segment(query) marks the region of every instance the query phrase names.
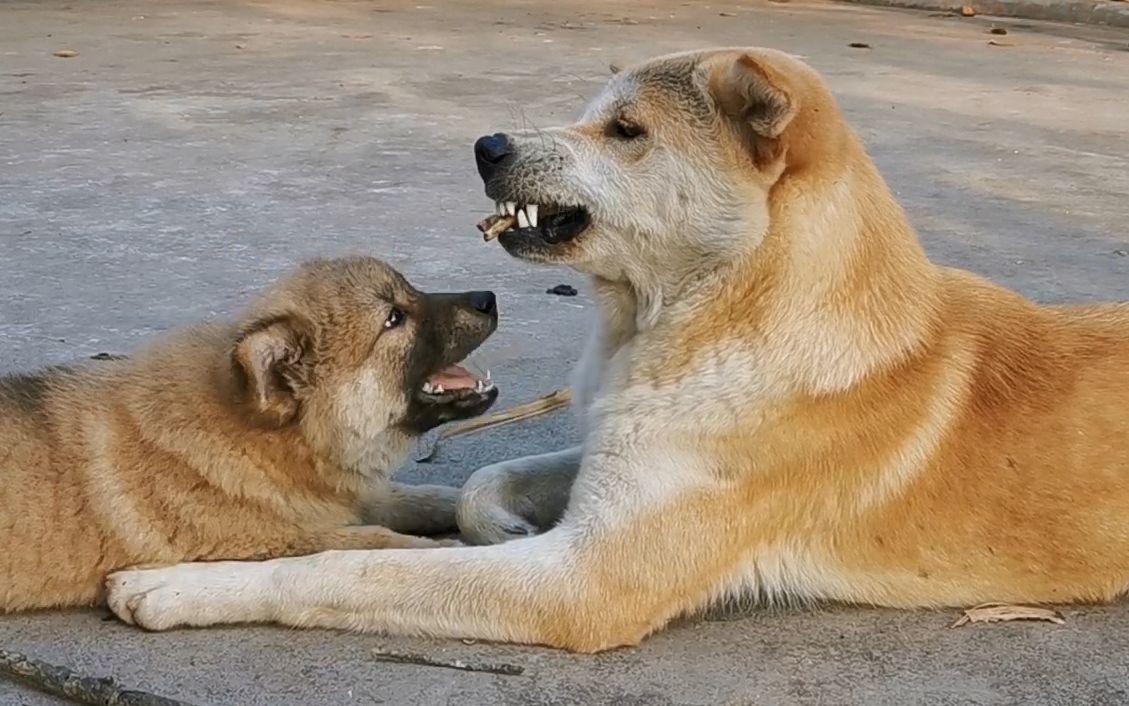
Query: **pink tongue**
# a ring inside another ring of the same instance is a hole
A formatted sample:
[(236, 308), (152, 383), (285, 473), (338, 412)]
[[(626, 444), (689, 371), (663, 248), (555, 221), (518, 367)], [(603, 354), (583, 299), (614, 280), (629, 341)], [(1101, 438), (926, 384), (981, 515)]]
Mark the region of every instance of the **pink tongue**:
[(438, 385), (448, 390), (474, 388), (478, 380), (470, 372), (458, 365), (453, 365), (429, 377), (429, 382), (433, 385)]

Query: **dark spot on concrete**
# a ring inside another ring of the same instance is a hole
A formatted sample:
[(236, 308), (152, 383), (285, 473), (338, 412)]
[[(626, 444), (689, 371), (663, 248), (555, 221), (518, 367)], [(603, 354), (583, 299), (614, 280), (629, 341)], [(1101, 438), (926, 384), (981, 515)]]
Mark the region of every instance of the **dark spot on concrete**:
[(561, 296), (571, 297), (577, 295), (578, 291), (572, 286), (565, 284), (560, 284), (546, 290), (546, 293)]
[(128, 358), (128, 356), (121, 354), (113, 354), (105, 352), (101, 352), (94, 355), (90, 356), (90, 360), (103, 361), (107, 361), (124, 360)]

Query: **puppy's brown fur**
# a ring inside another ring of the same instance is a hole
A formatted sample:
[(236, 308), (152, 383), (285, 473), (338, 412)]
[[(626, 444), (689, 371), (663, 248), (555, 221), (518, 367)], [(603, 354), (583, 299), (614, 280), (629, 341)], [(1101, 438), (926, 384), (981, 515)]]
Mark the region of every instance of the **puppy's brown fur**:
[[(388, 266), (367, 257), (310, 263), (269, 291), (238, 323), (200, 326), (170, 335), (125, 360), (92, 363), (0, 379), (0, 611), (94, 603), (106, 573), (130, 565), (218, 559), (260, 559), (338, 549), (438, 546), (434, 540), (401, 534), (375, 522), (406, 532), (436, 533), (452, 529), (456, 490), (437, 486), (400, 486), (387, 478), (414, 435), (436, 422), (484, 410), (493, 394), (459, 410), (414, 399), (423, 377), (467, 354), (492, 332), (496, 318), (470, 308), (459, 296), (422, 295)], [(394, 308), (404, 318), (394, 327), (384, 325)]]
[(537, 205), (542, 225), (504, 233), (498, 241), (513, 255), (589, 272), (601, 303), (601, 319), (578, 371), (574, 393), (587, 431), (583, 447), (487, 466), (470, 478), (460, 502), (460, 526), (477, 542), (516, 542), (447, 550), (306, 557), (262, 564), (188, 565), (111, 577), (111, 606), (123, 618), (151, 628), (256, 620), (538, 643), (589, 652), (635, 643), (676, 616), (727, 595), (747, 593), (906, 607), (964, 605), (986, 601), (1051, 602), (1109, 600), (1129, 589), (1129, 306), (1042, 307), (972, 274), (931, 264), (893, 195), (817, 73), (796, 58), (767, 49), (723, 49), (661, 57), (618, 73), (575, 125), (488, 139), (478, 166), (494, 201)]

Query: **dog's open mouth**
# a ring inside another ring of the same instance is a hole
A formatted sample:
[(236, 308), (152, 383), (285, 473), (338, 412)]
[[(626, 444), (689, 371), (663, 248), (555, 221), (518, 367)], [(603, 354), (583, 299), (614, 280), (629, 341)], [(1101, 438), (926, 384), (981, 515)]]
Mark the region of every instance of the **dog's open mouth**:
[(481, 376), (475, 374), (460, 365), (452, 365), (429, 376), (422, 385), (422, 391), (425, 395), (435, 398), (440, 398), (446, 396), (449, 400), (464, 396), (485, 394), (494, 389), (494, 384), (488, 370)]
[(511, 234), (521, 237), (537, 237), (549, 244), (558, 244), (574, 239), (591, 225), (590, 215), (584, 207), (547, 204), (527, 204), (521, 205), (512, 201), (504, 202), (498, 201), (496, 205), (497, 214), (482, 221), (478, 226), (487, 242), (505, 234)]

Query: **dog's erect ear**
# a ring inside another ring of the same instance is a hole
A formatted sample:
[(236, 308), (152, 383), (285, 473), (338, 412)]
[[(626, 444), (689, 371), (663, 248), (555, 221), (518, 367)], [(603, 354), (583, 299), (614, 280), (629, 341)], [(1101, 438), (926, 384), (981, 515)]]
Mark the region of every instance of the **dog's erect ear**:
[(313, 327), (299, 317), (289, 316), (255, 322), (243, 329), (232, 351), (232, 361), (238, 374), (242, 378), (245, 398), (253, 410), (267, 423), (278, 426), (290, 423), (296, 418), (300, 407), (299, 394), (302, 387), (309, 384), (313, 360)]
[(796, 109), (794, 100), (785, 89), (778, 85), (752, 56), (744, 54), (730, 65), (718, 70), (712, 78), (711, 87), (721, 109), (733, 118), (747, 123), (757, 135), (768, 138), (776, 138), (781, 134), (795, 115)]

